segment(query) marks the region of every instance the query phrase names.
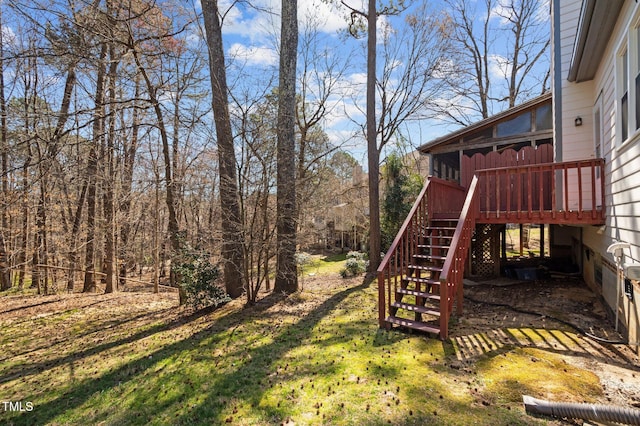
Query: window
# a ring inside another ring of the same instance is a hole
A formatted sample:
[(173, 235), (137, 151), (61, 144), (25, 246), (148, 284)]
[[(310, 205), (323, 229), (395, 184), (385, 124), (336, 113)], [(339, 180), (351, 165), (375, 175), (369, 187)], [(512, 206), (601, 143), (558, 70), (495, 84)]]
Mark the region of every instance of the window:
[(544, 105), (536, 108), (536, 130), (547, 130), (552, 129), (552, 110), (551, 105)]
[(616, 91), (618, 115), (618, 120), (617, 124), (619, 137), (616, 139), (618, 146), (636, 134), (640, 132), (640, 19), (638, 19), (635, 24), (629, 31), (620, 48), (616, 63)]
[(631, 40), (635, 46), (635, 54), (633, 70), (634, 83), (635, 111), (635, 130), (640, 129), (640, 27), (636, 27), (633, 32), (634, 36)]
[[(594, 125), (594, 150), (595, 158), (603, 158), (602, 145), (603, 136), (602, 123), (602, 104), (601, 95), (599, 95), (594, 107), (593, 117)], [(600, 178), (600, 168), (596, 168), (596, 178)]]
[(507, 121), (499, 123), (497, 126), (497, 136), (501, 137), (517, 135), (523, 133), (531, 132), (532, 128), (531, 117), (531, 112), (525, 112)]
[(622, 142), (628, 139), (629, 133), (628, 129), (629, 125), (628, 119), (629, 115), (628, 108), (629, 108), (628, 101), (628, 52), (626, 49), (619, 58), (619, 63), (621, 74), (621, 79), (620, 83), (621, 87), (620, 92), (620, 119), (621, 141)]

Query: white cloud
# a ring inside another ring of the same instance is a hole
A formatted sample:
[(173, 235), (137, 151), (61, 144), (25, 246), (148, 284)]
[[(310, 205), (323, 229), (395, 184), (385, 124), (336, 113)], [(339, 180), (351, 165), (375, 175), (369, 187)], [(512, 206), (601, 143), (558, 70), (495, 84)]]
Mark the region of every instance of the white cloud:
[(278, 63), (278, 56), (276, 51), (268, 47), (260, 46), (249, 46), (239, 43), (235, 43), (228, 49), (228, 55), (235, 60), (244, 62), (248, 65), (263, 65), (270, 66)]
[[(227, 34), (243, 36), (253, 40), (279, 32), (280, 12), (281, 5), (280, 0), (257, 0), (251, 3), (253, 7), (249, 7), (244, 3), (239, 2), (233, 3), (229, 0), (224, 0), (219, 3), (222, 14), (226, 12), (223, 27), (223, 31)], [(300, 25), (304, 25), (311, 18), (321, 32), (330, 33), (335, 33), (346, 28), (347, 24), (346, 18), (347, 14), (343, 8), (338, 8), (334, 4), (320, 0), (298, 0), (298, 18)]]
[(366, 85), (367, 79), (367, 74), (365, 73), (352, 73), (348, 78), (349, 83), (353, 84), (362, 85)]
[[(500, 24), (504, 26), (509, 24), (509, 20), (513, 12), (512, 8), (513, 0), (509, 2), (498, 2), (491, 11), (491, 17), (500, 20)], [(535, 6), (534, 21), (541, 23), (548, 22), (550, 19), (550, 0), (537, 0), (537, 5)]]
[(12, 28), (9, 27), (5, 25), (3, 25), (1, 29), (2, 31), (3, 42), (7, 45), (14, 45), (16, 42), (16, 37), (15, 33)]
[(495, 54), (489, 56), (489, 74), (490, 78), (506, 78), (510, 74), (511, 64), (506, 57), (499, 55)]
[(303, 24), (310, 21), (316, 23), (318, 30), (327, 33), (336, 33), (343, 30), (347, 27), (346, 15), (344, 11), (340, 10), (330, 3), (319, 0), (299, 0), (298, 5), (298, 15), (299, 21)]

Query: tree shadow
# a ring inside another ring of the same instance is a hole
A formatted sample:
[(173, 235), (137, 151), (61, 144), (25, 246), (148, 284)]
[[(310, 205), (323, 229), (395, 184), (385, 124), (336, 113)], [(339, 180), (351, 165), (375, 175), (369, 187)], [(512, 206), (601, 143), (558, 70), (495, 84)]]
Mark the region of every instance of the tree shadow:
[[(93, 328), (84, 332), (69, 336), (63, 339), (59, 339), (53, 342), (47, 341), (39, 345), (31, 347), (19, 352), (10, 353), (0, 356), (0, 362), (9, 360), (12, 358), (28, 355), (46, 349), (50, 349), (62, 345), (68, 344), (70, 339), (79, 339), (111, 329), (116, 329), (130, 323), (135, 323), (146, 318), (151, 321), (160, 317), (164, 314), (175, 310), (175, 307), (171, 307), (156, 311), (151, 314), (147, 313), (127, 317), (104, 322), (102, 326)], [(17, 367), (21, 369), (33, 364), (30, 363)], [(0, 384), (3, 383), (3, 375), (0, 373)], [(190, 314), (187, 318), (192, 316), (194, 314)], [(204, 314), (199, 314), (198, 317), (202, 316)], [(168, 326), (170, 324), (163, 324)]]
[(15, 372), (0, 375), (0, 384), (1, 384), (17, 379), (40, 373), (46, 370), (65, 365), (71, 362), (79, 361), (83, 359), (122, 345), (128, 344), (133, 342), (153, 335), (160, 332), (168, 331), (189, 323), (212, 312), (212, 309), (204, 309), (186, 316), (178, 318), (170, 322), (157, 325), (123, 338), (97, 345), (81, 351), (72, 353), (50, 360), (19, 365), (14, 367)]
[[(206, 328), (182, 340), (164, 346), (151, 354), (125, 364), (98, 377), (85, 379), (58, 396), (34, 407), (34, 411), (19, 413), (9, 420), (15, 425), (46, 424), (68, 411), (81, 406), (96, 395), (113, 389), (134, 380), (143, 380), (145, 385), (129, 396), (132, 405), (143, 408), (144, 412), (132, 413), (118, 406), (118, 415), (103, 413), (104, 419), (94, 418), (98, 422), (108, 419), (109, 423), (145, 424), (151, 419), (157, 418), (171, 407), (180, 402), (184, 395), (180, 389), (172, 389), (169, 396), (164, 385), (176, 385), (172, 379), (179, 376), (179, 369), (171, 376), (165, 377), (159, 372), (184, 353), (204, 345), (212, 351), (225, 343), (215, 334), (232, 328), (253, 317), (259, 318), (261, 313), (282, 299), (282, 295), (273, 295), (249, 308), (223, 316)], [(351, 294), (365, 289), (369, 285), (366, 281), (361, 284), (347, 289), (333, 295), (296, 322), (277, 329), (271, 342), (257, 347), (246, 347), (243, 354), (226, 354), (225, 357), (238, 356), (237, 367), (226, 373), (216, 374), (216, 359), (212, 355), (201, 361), (210, 363), (207, 387), (210, 391), (201, 398), (201, 402), (189, 409), (189, 413), (173, 418), (171, 422), (177, 424), (194, 422), (216, 424), (225, 422), (220, 417), (229, 398), (233, 397), (245, 400), (257, 408), (261, 397), (274, 383), (269, 384), (273, 371), (284, 369), (276, 365), (286, 353), (306, 343), (302, 336), (322, 320), (326, 315)], [(87, 357), (117, 346), (133, 342), (139, 339), (186, 324), (207, 313), (197, 312), (189, 318), (184, 318), (140, 332), (126, 338), (104, 344), (42, 364), (34, 364), (21, 372), (0, 377), (0, 383), (67, 363), (72, 364), (80, 358)], [(322, 365), (308, 366), (308, 374), (331, 371), (330, 359)], [(184, 382), (181, 386), (193, 386), (193, 383)], [(145, 376), (152, 376), (155, 380), (145, 380)]]

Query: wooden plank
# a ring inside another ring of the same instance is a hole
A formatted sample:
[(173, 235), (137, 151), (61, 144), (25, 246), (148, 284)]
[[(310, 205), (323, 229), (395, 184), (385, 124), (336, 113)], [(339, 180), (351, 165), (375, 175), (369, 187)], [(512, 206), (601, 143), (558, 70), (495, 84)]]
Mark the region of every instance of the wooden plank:
[(386, 322), (397, 325), (417, 330), (428, 333), (433, 334), (440, 335), (440, 328), (436, 327), (423, 322), (417, 321), (391, 316), (386, 318)]
[(412, 304), (405, 303), (401, 302), (394, 302), (392, 305), (394, 308), (407, 310), (413, 312), (417, 312), (421, 314), (424, 314), (439, 317), (440, 315), (439, 311), (423, 306)]

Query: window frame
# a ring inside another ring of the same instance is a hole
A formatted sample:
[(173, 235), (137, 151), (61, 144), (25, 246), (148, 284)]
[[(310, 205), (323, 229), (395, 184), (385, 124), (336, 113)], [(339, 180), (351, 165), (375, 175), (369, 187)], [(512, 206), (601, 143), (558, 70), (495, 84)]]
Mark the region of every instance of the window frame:
[[(594, 146), (594, 154), (595, 158), (605, 158), (603, 143), (604, 141), (604, 131), (603, 127), (604, 123), (602, 112), (603, 111), (602, 92), (600, 92), (595, 103), (593, 107), (593, 128), (594, 136), (593, 134)], [(596, 168), (596, 178), (600, 178), (600, 168)]]
[(638, 138), (640, 134), (640, 14), (639, 12), (632, 22), (620, 43), (617, 50), (615, 65), (616, 111), (616, 135), (613, 148), (620, 149), (626, 146), (629, 142)]
[(616, 139), (618, 147), (622, 145), (628, 139), (630, 134), (629, 129), (629, 109), (628, 68), (628, 44), (625, 37), (625, 43), (623, 43), (616, 56), (616, 104), (618, 112), (617, 117), (617, 126), (618, 130)]

